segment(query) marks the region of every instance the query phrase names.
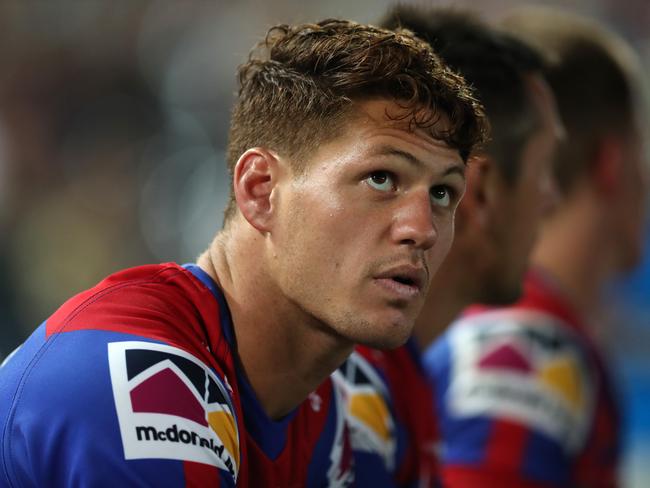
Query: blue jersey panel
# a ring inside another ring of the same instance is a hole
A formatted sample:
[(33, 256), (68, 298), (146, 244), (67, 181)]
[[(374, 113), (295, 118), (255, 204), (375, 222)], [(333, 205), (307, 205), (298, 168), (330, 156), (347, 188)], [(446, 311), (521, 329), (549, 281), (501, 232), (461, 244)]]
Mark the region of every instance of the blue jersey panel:
[(341, 423), (342, 419), (339, 418), (340, 413), (336, 407), (336, 402), (335, 393), (333, 392), (331, 408), (329, 408), (326, 423), (321, 435), (318, 440), (313, 452), (313, 457), (308, 469), (307, 488), (319, 488), (323, 487), (322, 480), (329, 480), (328, 472), (332, 465), (331, 453), (336, 447), (338, 429), (342, 427)]
[(389, 488), (397, 486), (392, 474), (388, 472), (383, 460), (380, 456), (373, 452), (355, 450), (354, 454), (355, 470), (355, 484), (359, 487), (384, 487)]
[[(449, 334), (445, 334), (442, 338), (431, 345), (423, 355), (423, 365), (432, 384), (435, 396), (435, 402), (439, 419), (439, 427), (443, 443), (441, 447), (441, 457), (446, 464), (480, 464), (484, 458), (484, 452), (490, 436), (491, 420), (485, 417), (460, 417), (453, 416), (447, 403), (452, 364), (452, 356), (449, 338)], [(445, 443), (444, 439), (454, 439), (453, 444)]]
[(435, 403), (440, 414), (444, 414), (446, 410), (445, 405), (441, 403), (444, 399), (447, 390), (449, 386), (451, 363), (451, 350), (447, 333), (441, 339), (433, 343), (430, 347), (426, 349), (422, 355), (422, 365), (428, 378), (432, 384), (435, 395)]
[[(141, 342), (157, 342), (126, 334), (92, 330), (83, 330), (53, 335), (44, 343), (44, 328), (42, 325), (0, 372), (0, 408), (3, 424), (3, 464), (8, 474), (8, 486), (23, 487), (50, 487), (91, 486), (95, 487), (140, 486), (185, 487), (183, 460), (167, 459), (126, 459), (116, 409), (108, 357), (108, 343), (137, 340)], [(32, 361), (26, 370), (25, 361)]]
[(568, 486), (570, 483), (570, 465), (567, 457), (559, 445), (547, 436), (531, 430), (528, 440), (522, 466), (523, 473), (527, 478), (537, 480), (557, 486)]

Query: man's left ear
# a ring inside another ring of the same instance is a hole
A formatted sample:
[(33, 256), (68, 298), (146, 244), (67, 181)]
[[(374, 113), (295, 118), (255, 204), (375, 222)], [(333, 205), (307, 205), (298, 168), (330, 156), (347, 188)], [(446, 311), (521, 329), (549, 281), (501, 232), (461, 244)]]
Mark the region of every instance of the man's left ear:
[(280, 175), (280, 163), (277, 156), (267, 149), (256, 147), (247, 150), (241, 155), (234, 168), (233, 181), (233, 187), (237, 205), (242, 215), (253, 227), (261, 232), (269, 232), (273, 213), (273, 208), (271, 196)]
[(463, 226), (473, 226), (484, 231), (491, 221), (492, 208), (493, 204), (492, 200), (493, 192), (490, 191), (490, 182), (495, 171), (495, 164), (492, 158), (485, 154), (476, 154), (468, 163), (466, 173), (466, 188), (464, 196), (460, 203), (458, 211), (462, 216), (458, 223), (458, 230), (461, 231)]
[(624, 158), (622, 141), (617, 137), (609, 135), (603, 137), (597, 146), (593, 177), (597, 187), (603, 196), (609, 196), (618, 192), (623, 171)]

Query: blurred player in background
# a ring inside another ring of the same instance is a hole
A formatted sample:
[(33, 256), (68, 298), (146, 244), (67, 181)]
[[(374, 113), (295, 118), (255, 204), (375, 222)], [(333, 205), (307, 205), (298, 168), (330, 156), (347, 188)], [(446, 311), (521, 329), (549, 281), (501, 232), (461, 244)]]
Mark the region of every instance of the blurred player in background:
[(339, 394), (329, 377), (359, 342), (379, 347), (395, 347), (406, 340), (424, 300), (429, 281), (452, 244), (454, 212), (465, 186), (465, 161), (475, 145), (483, 141), (486, 127), (480, 106), (462, 79), (443, 66), (427, 45), (409, 35), (343, 21), (325, 21), (318, 24), (275, 27), (239, 71), (240, 88), (231, 123), (228, 160), (234, 186), (224, 225), (198, 263), (184, 266), (171, 263), (139, 267), (117, 273), (65, 303), (0, 368), (0, 484), (4, 486), (347, 486), (352, 482), (351, 459)]
[(477, 306), (467, 311), (436, 345), (425, 353), (425, 363), (435, 385), (443, 442), (442, 459), (447, 486), (617, 487), (617, 467), (620, 455), (619, 414), (616, 395), (592, 327), (598, 325), (602, 287), (609, 278), (635, 265), (640, 257), (646, 181), (642, 143), (642, 127), (635, 107), (639, 107), (639, 64), (630, 48), (620, 39), (593, 23), (566, 13), (534, 9), (515, 13), (506, 20), (507, 27), (544, 52), (549, 60), (548, 80), (554, 91), (568, 135), (558, 152), (555, 168), (562, 199), (547, 220), (533, 254), (531, 270), (525, 282), (524, 297), (513, 307), (496, 309)]
[(511, 36), (489, 27), (467, 11), (397, 6), (384, 18), (383, 25), (392, 28), (403, 26), (429, 42), (446, 63), (465, 77), (483, 103), (492, 129), (490, 143), (469, 162), (467, 191), (458, 209), (455, 240), (449, 255), (434, 278), (424, 309), (417, 322), (414, 335), (404, 347), (391, 351), (380, 351), (360, 346), (341, 369), (348, 391), (348, 414), (355, 454), (357, 479), (360, 486), (434, 486), (437, 482), (437, 462), (435, 450), (437, 435), (432, 392), (422, 368), (420, 351), (466, 306), (478, 300), (499, 304), (512, 302), (519, 297), (529, 255), (541, 216), (547, 210), (555, 195), (551, 175), (553, 155), (562, 130), (551, 93), (542, 76), (542, 58), (536, 51)]

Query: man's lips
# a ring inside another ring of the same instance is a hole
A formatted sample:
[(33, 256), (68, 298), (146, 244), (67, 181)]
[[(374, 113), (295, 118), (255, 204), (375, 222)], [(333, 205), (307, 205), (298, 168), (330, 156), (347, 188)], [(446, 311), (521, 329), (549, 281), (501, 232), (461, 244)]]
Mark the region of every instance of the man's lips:
[(381, 272), (374, 276), (375, 282), (390, 293), (402, 299), (411, 299), (420, 294), (424, 288), (428, 280), (428, 273), (424, 267), (409, 265), (394, 266)]

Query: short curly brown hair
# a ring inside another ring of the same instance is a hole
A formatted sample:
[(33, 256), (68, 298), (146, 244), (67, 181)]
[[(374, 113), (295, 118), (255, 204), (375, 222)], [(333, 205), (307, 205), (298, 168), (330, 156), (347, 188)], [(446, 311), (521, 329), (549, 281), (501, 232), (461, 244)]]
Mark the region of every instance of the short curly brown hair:
[[(377, 98), (394, 99), (407, 112), (398, 118), (408, 120), (410, 128), (425, 128), (434, 137), (457, 149), (464, 161), (476, 146), (486, 140), (487, 124), (482, 107), (462, 78), (446, 67), (426, 43), (416, 38), (407, 30), (392, 31), (349, 21), (329, 19), (315, 24), (274, 26), (251, 53), (247, 62), (238, 69), (239, 91), (232, 114), (227, 155), (227, 161), (231, 176), (239, 156), (249, 148), (257, 146), (267, 147), (290, 159), (299, 172), (303, 170), (309, 154), (320, 145), (339, 137), (345, 121), (349, 120), (354, 102)], [(234, 213), (236, 206), (233, 193), (225, 213), (226, 223)], [(442, 116), (449, 122), (443, 131), (436, 123)]]

